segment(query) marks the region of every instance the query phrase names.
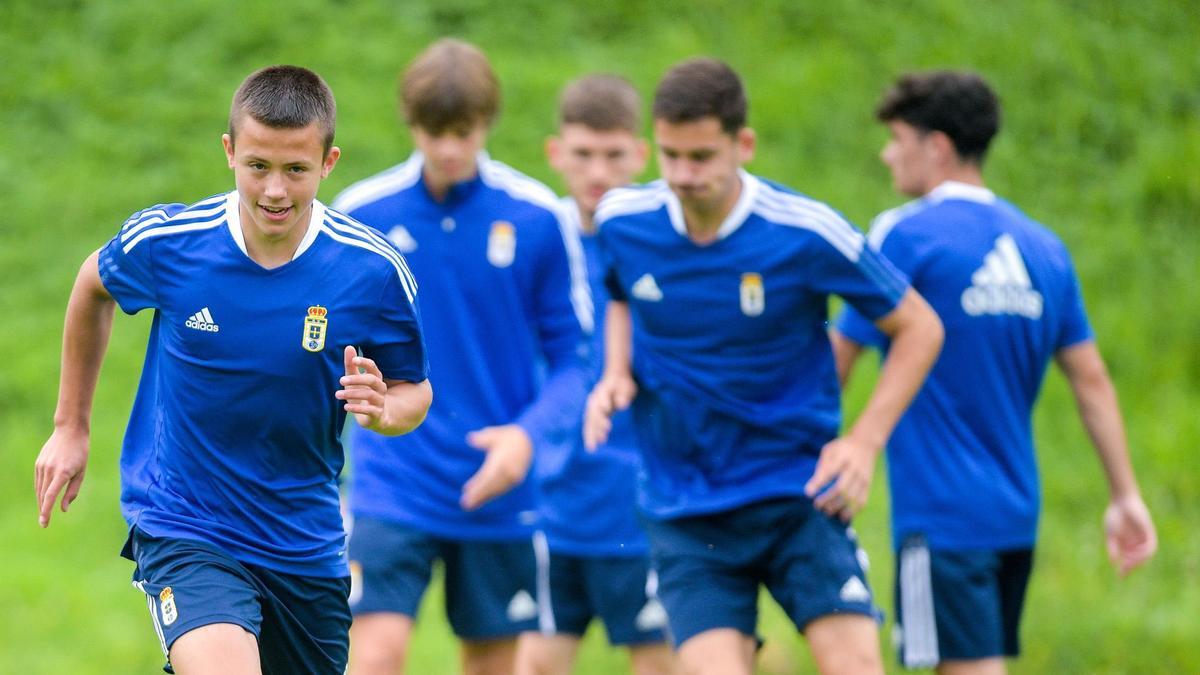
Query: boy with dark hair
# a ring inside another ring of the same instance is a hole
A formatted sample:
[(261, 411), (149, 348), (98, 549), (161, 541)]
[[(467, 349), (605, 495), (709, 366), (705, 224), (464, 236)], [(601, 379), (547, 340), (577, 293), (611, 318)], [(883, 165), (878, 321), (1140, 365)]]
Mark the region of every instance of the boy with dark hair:
[[(937, 667), (939, 673), (1004, 673), (1004, 656), (1017, 656), (1019, 622), (1032, 562), (1039, 507), (1038, 483), (1030, 415), (1048, 363), (1055, 359), (1068, 379), (1108, 479), (1111, 498), (1104, 520), (1110, 556), (1123, 574), (1150, 558), (1157, 546), (1154, 527), (1132, 470), (1116, 395), (1090, 329), (1069, 253), (1053, 234), (984, 187), (981, 170), (986, 151), (999, 126), (1000, 110), (996, 96), (980, 76), (967, 72), (937, 71), (905, 75), (886, 93), (876, 115), (892, 133), (881, 154), (899, 192), (919, 199), (876, 218), (867, 241), (903, 270), (940, 315), (946, 326), (945, 346), (926, 383), (898, 425), (888, 446), (893, 538), (897, 550), (896, 599), (902, 663), (910, 667)], [(865, 345), (878, 347), (892, 358), (888, 341), (851, 307), (839, 319), (832, 337), (840, 377), (844, 382)]]
[[(753, 670), (759, 586), (764, 584), (807, 638), (818, 667), (823, 673), (882, 672), (874, 603), (866, 581), (863, 558), (847, 523), (866, 501), (877, 454), (935, 358), (942, 335), (937, 317), (887, 261), (865, 246), (860, 234), (830, 207), (741, 170), (756, 150), (740, 78), (726, 63), (698, 58), (671, 68), (660, 83), (654, 103), (654, 133), (663, 180), (643, 187), (615, 190), (605, 197), (597, 212), (598, 232), (607, 265), (606, 370), (589, 398), (584, 438), (593, 446), (611, 431), (611, 414), (631, 404), (644, 464), (639, 498), (673, 638), (687, 672), (749, 675)], [(840, 396), (825, 327), (828, 295), (839, 294), (894, 339), (894, 353), (865, 411), (843, 437), (838, 437)]]
[[(603, 619), (610, 644), (629, 647), (632, 672), (641, 675), (672, 672), (672, 656), (663, 636), (667, 617), (655, 595), (656, 577), (649, 564), (647, 543), (635, 516), (637, 452), (627, 414), (620, 417), (608, 443), (588, 454), (576, 429), (573, 442), (555, 453), (540, 453), (535, 465), (539, 495), (539, 530), (535, 535), (538, 580), (539, 632), (522, 634), (518, 648), (517, 675), (567, 674), (571, 671), (581, 639), (593, 617)], [(546, 150), (550, 165), (563, 177), (570, 195), (562, 200), (569, 224), (581, 235), (592, 295), (601, 305), (605, 297), (593, 218), (597, 204), (607, 190), (629, 184), (645, 167), (648, 148), (641, 138), (641, 100), (631, 83), (614, 75), (590, 75), (568, 84), (560, 98), (558, 135), (547, 139)], [(593, 373), (599, 373), (602, 350), (602, 328), (597, 328), (593, 342)]]
[(333, 94), (314, 72), (291, 66), (275, 66), (252, 73), (236, 92), (223, 145), (238, 189), (193, 204), (161, 204), (134, 214), (110, 242), (86, 260), (76, 280), (67, 311), (60, 390), (54, 432), (36, 461), (36, 487), (42, 526), (48, 525), (53, 503), (63, 489), (62, 510), (77, 496), (86, 466), (91, 403), (117, 303), (126, 313), (155, 309), (146, 359), (121, 457), (122, 509), (131, 529), (123, 555), (135, 561), (134, 585), (146, 594), (156, 632), (170, 667), (181, 673), (342, 673), (346, 666), (349, 580), (337, 484), (344, 457), (339, 437), (347, 412), (378, 434), (406, 434), (420, 424), (431, 401), (413, 279), (400, 253), (381, 236), (314, 200), (318, 185), (332, 170), (341, 152), (332, 145), (335, 115)]
[(517, 634), (537, 628), (532, 540), (533, 486), (524, 481), (535, 446), (540, 453), (570, 440), (586, 391), (584, 330), (591, 330), (592, 310), (577, 232), (565, 227), (557, 199), (547, 187), (488, 157), (482, 150), (500, 102), (497, 79), (484, 54), (470, 44), (445, 38), (429, 47), (404, 71), (400, 101), (418, 151), (401, 165), (349, 187), (334, 203), (387, 235), (406, 255), (429, 295), (421, 306), (430, 360), (440, 390), (425, 427), (401, 440), (364, 432), (354, 436), (350, 507), (355, 520), (349, 547), (355, 580), (352, 673), (394, 673), (402, 668), (413, 623), (436, 558), (444, 562), (447, 613), (455, 634), (461, 639), (465, 673), (512, 673)]

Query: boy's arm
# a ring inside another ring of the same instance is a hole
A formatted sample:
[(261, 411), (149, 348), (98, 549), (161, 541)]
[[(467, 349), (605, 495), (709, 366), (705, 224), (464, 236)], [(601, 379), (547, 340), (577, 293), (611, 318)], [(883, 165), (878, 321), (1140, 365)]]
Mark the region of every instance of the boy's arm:
[(864, 348), (861, 344), (846, 336), (835, 328), (830, 328), (829, 337), (832, 347), (839, 384), (844, 389), (849, 379), (854, 367)]
[(632, 322), (628, 302), (609, 300), (606, 311), (604, 343), (605, 352), (603, 373), (588, 398), (585, 409), (584, 440), (586, 449), (593, 450), (606, 440), (611, 428), (611, 418), (614, 412), (628, 408), (637, 393), (637, 386), (633, 378), (631, 366), (632, 350)]
[(346, 401), (345, 410), (354, 415), (358, 424), (362, 427), (384, 435), (403, 435), (417, 428), (424, 420), (432, 401), (432, 389), (428, 380), (417, 382), (385, 379), (373, 359), (358, 356), (354, 346), (347, 346), (344, 350), (345, 375), (339, 380), (343, 388), (334, 394), (338, 399)]
[(1151, 557), (1157, 548), (1156, 532), (1149, 512), (1142, 499), (1130, 460), (1126, 436), (1115, 389), (1095, 342), (1090, 340), (1060, 349), (1055, 355), (1056, 361), (1070, 383), (1082, 421), (1101, 461), (1109, 487), (1110, 501), (1104, 516), (1108, 554), (1123, 576)]
[(814, 498), (814, 505), (825, 512), (848, 520), (866, 504), (875, 461), (900, 417), (921, 387), (940, 351), (944, 336), (942, 324), (934, 311), (916, 291), (910, 288), (892, 311), (875, 322), (877, 327), (891, 339), (891, 346), (875, 388), (865, 408), (849, 431), (823, 447), (814, 474), (805, 487), (806, 494)]
[(98, 251), (92, 253), (81, 266), (71, 293), (65, 318), (59, 393), (54, 420), (54, 431), (43, 447), (35, 463), (35, 490), (39, 511), (39, 523), (43, 528), (49, 525), (52, 510), (59, 493), (64, 490), (60, 508), (65, 512), (78, 494), (84, 477), (88, 457), (91, 410), (100, 369), (111, 332), (115, 301), (105, 288), (99, 276)]

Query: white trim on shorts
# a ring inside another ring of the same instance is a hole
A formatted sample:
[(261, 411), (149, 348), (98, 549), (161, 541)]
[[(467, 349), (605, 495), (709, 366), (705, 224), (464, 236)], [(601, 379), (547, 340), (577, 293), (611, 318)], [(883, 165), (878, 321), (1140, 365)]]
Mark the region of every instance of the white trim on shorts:
[(539, 530), (533, 534), (532, 541), (535, 559), (536, 579), (536, 598), (538, 610), (538, 619), (539, 631), (545, 635), (555, 635), (557, 631), (556, 622), (553, 611), (551, 592), (550, 573), (551, 556), (546, 536), (543, 531)]
[(169, 658), (169, 651), (165, 639), (164, 633), (159, 620), (159, 611), (155, 601), (155, 596), (144, 589), (144, 581), (133, 581), (131, 584), (145, 595), (155, 631), (165, 658)]
[(900, 612), (902, 663), (907, 668), (933, 668), (940, 660), (932, 586), (930, 552), (927, 546), (906, 546), (901, 548), (900, 561), (901, 595)]

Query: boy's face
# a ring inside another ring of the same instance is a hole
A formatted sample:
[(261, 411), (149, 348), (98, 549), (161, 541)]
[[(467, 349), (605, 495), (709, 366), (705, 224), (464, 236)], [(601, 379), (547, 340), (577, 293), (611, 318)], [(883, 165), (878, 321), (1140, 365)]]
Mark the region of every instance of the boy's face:
[(629, 131), (621, 129), (597, 130), (583, 124), (565, 124), (560, 127), (560, 136), (549, 138), (546, 149), (549, 163), (563, 178), (569, 193), (576, 201), (581, 211), (591, 214), (606, 191), (632, 182), (645, 168), (648, 151), (646, 143)]
[(332, 170), (340, 154), (339, 148), (333, 147), (325, 154), (323, 147), (323, 134), (317, 122), (301, 128), (274, 128), (265, 125), (244, 114), (236, 126), (236, 141), (226, 133), (222, 139), (230, 169), (234, 171), (241, 209), (242, 228), (248, 239), (264, 243), (273, 243), (295, 237), (297, 242), (305, 231), (319, 184)]
[(660, 173), (686, 210), (702, 213), (715, 213), (732, 208), (739, 184), (738, 169), (753, 158), (755, 146), (755, 134), (746, 126), (731, 134), (722, 129), (719, 119), (712, 115), (696, 120), (676, 123), (661, 119), (654, 120), (654, 131)]
[(434, 134), (417, 125), (410, 128), (416, 147), (425, 157), (425, 179), (435, 186), (443, 188), (472, 178), (476, 172), (476, 157), (485, 145), (489, 126), (482, 119), (449, 127)]
[(903, 194), (913, 197), (920, 197), (936, 187), (935, 183), (938, 163), (938, 151), (932, 137), (932, 133), (927, 133), (903, 121), (894, 120), (887, 123), (891, 135), (880, 154), (880, 159), (891, 171), (894, 189)]

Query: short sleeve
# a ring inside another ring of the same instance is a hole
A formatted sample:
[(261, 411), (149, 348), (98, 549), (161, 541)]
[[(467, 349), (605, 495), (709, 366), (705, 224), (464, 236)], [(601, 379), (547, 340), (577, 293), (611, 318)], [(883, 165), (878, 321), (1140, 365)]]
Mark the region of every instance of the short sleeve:
[(418, 382), (428, 379), (428, 362), (416, 300), (414, 283), (412, 301), (398, 274), (390, 274), (377, 305), (379, 309), (370, 341), (363, 345), (365, 355), (375, 361), (385, 379)]
[(1094, 335), (1087, 316), (1085, 307), (1074, 266), (1069, 256), (1064, 253), (1066, 257), (1067, 272), (1063, 292), (1062, 314), (1060, 323), (1059, 336), (1055, 349), (1060, 349), (1093, 339)]
[(805, 262), (810, 266), (813, 290), (821, 293), (838, 295), (866, 319), (873, 321), (891, 312), (909, 287), (908, 279), (879, 252), (866, 245), (864, 237), (843, 219), (825, 221), (810, 260)]
[(184, 204), (160, 204), (135, 213), (126, 220), (121, 229), (100, 251), (98, 262), (100, 278), (105, 288), (126, 314), (133, 314), (143, 309), (157, 307), (159, 302), (155, 273), (155, 238), (150, 234), (177, 213), (186, 208)]

